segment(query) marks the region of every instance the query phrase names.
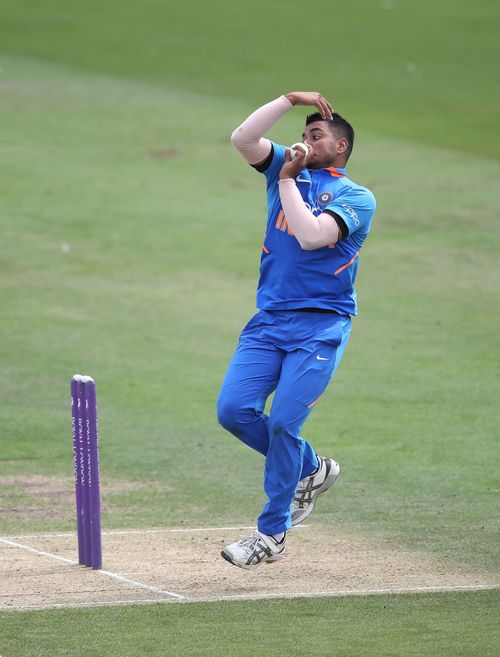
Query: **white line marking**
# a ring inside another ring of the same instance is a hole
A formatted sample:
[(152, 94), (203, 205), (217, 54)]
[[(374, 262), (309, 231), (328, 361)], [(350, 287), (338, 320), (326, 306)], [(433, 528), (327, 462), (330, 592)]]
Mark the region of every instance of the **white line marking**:
[[(246, 530), (255, 530), (256, 525), (246, 526), (239, 525), (228, 527), (209, 527), (187, 528), (162, 528), (139, 530), (132, 529), (130, 530), (113, 530), (103, 531), (101, 535), (114, 536), (112, 535), (143, 534), (165, 533), (202, 532), (235, 531)], [(30, 535), (7, 535), (0, 538), (1, 539), (18, 539), (65, 537), (71, 537), (76, 536), (75, 531), (69, 531), (62, 533), (36, 534)], [(318, 526), (309, 523), (308, 525), (297, 525), (292, 531), (310, 529)]]
[(189, 528), (177, 528), (153, 529), (142, 532), (141, 530), (119, 530), (104, 532), (105, 534), (112, 535), (151, 533), (157, 533), (168, 532), (173, 533), (196, 532), (205, 532), (226, 531), (255, 530), (257, 526), (254, 525), (250, 526), (223, 527)]
[[(356, 595), (378, 595), (389, 594), (394, 595), (401, 594), (433, 592), (454, 592), (484, 590), (497, 590), (500, 586), (493, 584), (487, 584), (485, 585), (460, 585), (398, 588), (390, 589), (347, 589), (335, 591), (319, 591), (315, 592), (283, 594), (277, 593), (233, 594), (219, 597), (218, 600), (242, 600), (246, 599), (250, 600), (266, 598), (290, 598), (313, 597), (342, 597)], [(190, 602), (212, 599), (213, 598), (192, 598)]]
[(33, 553), (44, 556), (59, 560), (72, 565), (77, 565), (77, 561), (69, 559), (48, 553), (25, 545), (20, 543), (9, 540), (5, 538), (0, 538), (0, 542), (2, 542), (12, 547), (21, 548)]
[(133, 580), (127, 578), (122, 575), (110, 572), (111, 571), (100, 570), (99, 573), (106, 575), (117, 580), (132, 584), (138, 587), (142, 588), (162, 594), (180, 600), (187, 600), (186, 596), (172, 592), (168, 591), (155, 587)]
[(288, 594), (248, 594), (193, 598), (181, 600), (161, 599), (125, 600), (86, 602), (56, 603), (41, 605), (25, 605), (2, 607), (2, 611), (16, 611), (72, 608), (129, 605), (170, 604), (185, 604), (230, 601), (240, 601), (272, 598), (289, 599), (319, 597), (343, 597), (371, 595), (452, 592), (461, 592), (487, 590), (498, 590), (499, 586), (493, 584), (484, 585), (429, 587), (418, 587), (403, 589), (344, 590), (333, 592), (319, 592)]
[[(174, 592), (168, 591), (133, 580), (127, 578), (120, 574), (104, 570), (95, 570), (94, 572), (99, 573), (117, 580), (125, 582), (133, 585), (142, 588), (155, 592), (159, 594), (168, 596), (176, 599), (183, 600), (187, 599), (186, 596), (181, 595)], [(0, 541), (12, 547), (20, 548), (39, 555), (62, 561), (71, 565), (78, 565), (76, 561), (72, 560), (27, 546), (21, 543), (2, 538), (0, 538)]]
[[(60, 603), (33, 605), (23, 605), (6, 607), (2, 607), (1, 612), (16, 611), (21, 611), (55, 609), (78, 608), (85, 608), (105, 606), (115, 606), (141, 604), (156, 604), (161, 603), (174, 604), (178, 604), (178, 602), (174, 600), (162, 599), (148, 599), (144, 600), (127, 600), (105, 601)], [(189, 600), (185, 600), (185, 602), (190, 602)]]

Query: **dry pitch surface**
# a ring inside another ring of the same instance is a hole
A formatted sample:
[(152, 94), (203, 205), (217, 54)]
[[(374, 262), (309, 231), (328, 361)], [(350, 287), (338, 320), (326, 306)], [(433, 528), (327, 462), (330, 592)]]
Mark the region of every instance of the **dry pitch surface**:
[(77, 565), (76, 533), (0, 537), (0, 610), (12, 610), (90, 605), (156, 602), (170, 602), (278, 597), (315, 596), (434, 590), (457, 590), (495, 587), (495, 583), (480, 573), (450, 565), (426, 554), (406, 551), (388, 541), (353, 533), (347, 534), (331, 526), (310, 525), (297, 528), (288, 535), (287, 559), (249, 571), (234, 567), (220, 557), (220, 549), (227, 543), (248, 532), (248, 528), (216, 528), (133, 530), (103, 532), (103, 571), (94, 571)]

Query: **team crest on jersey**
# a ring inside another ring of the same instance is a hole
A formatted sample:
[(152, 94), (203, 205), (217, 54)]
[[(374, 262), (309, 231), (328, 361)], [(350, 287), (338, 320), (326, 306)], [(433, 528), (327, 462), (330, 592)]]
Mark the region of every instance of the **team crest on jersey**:
[(321, 192), (317, 197), (317, 201), (319, 205), (326, 205), (332, 201), (334, 197), (332, 193), (330, 192)]

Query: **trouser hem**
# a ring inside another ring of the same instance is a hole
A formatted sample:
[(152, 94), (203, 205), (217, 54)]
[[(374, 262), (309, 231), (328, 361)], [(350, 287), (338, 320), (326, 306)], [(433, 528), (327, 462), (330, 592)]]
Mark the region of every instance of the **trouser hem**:
[(267, 526), (259, 524), (258, 527), (258, 531), (266, 535), (270, 536), (281, 533), (289, 531), (291, 528), (291, 523), (283, 523), (271, 526)]

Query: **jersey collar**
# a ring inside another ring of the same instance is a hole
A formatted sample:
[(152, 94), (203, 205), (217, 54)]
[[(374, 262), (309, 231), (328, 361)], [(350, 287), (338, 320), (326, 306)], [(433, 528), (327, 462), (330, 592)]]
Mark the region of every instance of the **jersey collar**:
[(342, 177), (347, 175), (347, 171), (346, 168), (341, 168), (329, 167), (325, 169), (325, 170), (329, 172), (332, 176), (333, 177)]
[(347, 169), (338, 167), (337, 168), (333, 167), (326, 167), (328, 168), (316, 169), (309, 169), (309, 172), (318, 171), (324, 171), (330, 174), (332, 177), (337, 178), (343, 177), (347, 176)]

